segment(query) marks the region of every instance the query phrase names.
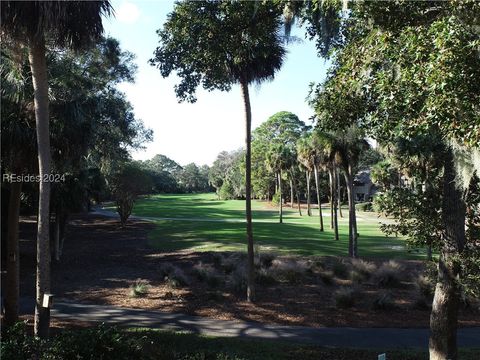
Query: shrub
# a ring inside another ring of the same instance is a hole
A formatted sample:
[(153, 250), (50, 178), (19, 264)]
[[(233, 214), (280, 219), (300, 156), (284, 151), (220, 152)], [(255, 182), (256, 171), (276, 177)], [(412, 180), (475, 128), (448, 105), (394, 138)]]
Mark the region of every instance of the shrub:
[(260, 265), (265, 268), (267, 269), (271, 267), (272, 265), (273, 260), (276, 258), (276, 254), (267, 252), (265, 253), (261, 253), (259, 257), (260, 259)]
[(334, 295), (335, 305), (338, 308), (349, 308), (353, 306), (355, 302), (356, 293), (357, 293), (355, 289), (347, 287), (343, 287), (335, 291)]
[(134, 284), (133, 283), (130, 287), (130, 294), (129, 292), (130, 297), (135, 297), (133, 298), (142, 297), (148, 294), (149, 287), (148, 282), (144, 281), (146, 280), (137, 279)]
[(359, 284), (365, 281), (366, 279), (365, 275), (356, 270), (352, 270), (350, 273), (350, 279), (351, 279), (353, 283), (357, 283)]
[(236, 198), (235, 194), (235, 190), (233, 186), (229, 181), (225, 181), (221, 187), (219, 191), (219, 198), (223, 200), (232, 200)]
[(168, 274), (164, 278), (168, 285), (173, 288), (177, 288), (186, 286), (189, 284), (189, 280), (182, 269), (178, 267), (174, 266), (172, 266), (169, 270)]
[(377, 271), (374, 276), (374, 280), (377, 286), (389, 288), (390, 287), (396, 287), (400, 286), (403, 278), (403, 274), (404, 270), (402, 266), (396, 261), (391, 260), (388, 262), (383, 264)]
[(359, 203), (355, 204), (355, 210), (358, 211), (371, 211), (373, 210), (372, 206), (372, 202), (365, 202), (363, 203)]
[(363, 276), (365, 280), (368, 280), (376, 270), (377, 268), (375, 264), (374, 263), (363, 260), (357, 259), (353, 259), (352, 261), (352, 265), (356, 272), (357, 272)]
[(219, 268), (221, 267), (224, 260), (224, 258), (222, 254), (218, 253), (214, 253), (212, 257), (213, 265), (215, 268)]
[(325, 285), (333, 285), (334, 281), (334, 275), (332, 271), (320, 271), (319, 274), (319, 276), (322, 281)]
[(272, 197), (271, 203), (276, 206), (278, 206), (280, 201), (280, 193), (276, 192)]
[(392, 294), (389, 292), (382, 292), (373, 300), (372, 307), (375, 310), (391, 310), (395, 308), (396, 308), (395, 302), (394, 302)]
[(42, 351), (42, 347), (45, 345), (43, 341), (27, 335), (27, 327), (26, 322), (19, 322), (6, 330), (2, 329), (2, 334), (0, 351), (2, 359), (14, 359), (23, 360), (39, 358)]
[(46, 359), (50, 360), (83, 359), (124, 360), (141, 358), (142, 340), (127, 336), (115, 328), (109, 327), (103, 325), (93, 328), (71, 331), (65, 331), (58, 335), (47, 340), (40, 340), (26, 334), (26, 325), (22, 323), (18, 323), (10, 329), (8, 329), (2, 338), (1, 349), (2, 359), (13, 359), (17, 360), (28, 359)]
[(269, 270), (273, 277), (278, 281), (285, 281), (289, 283), (298, 283), (304, 280), (309, 269), (309, 264), (305, 261), (297, 261), (293, 259), (279, 258), (273, 260), (271, 266)]
[(244, 266), (239, 266), (235, 268), (235, 269), (231, 274), (228, 283), (233, 290), (239, 293), (245, 292), (247, 288), (247, 278), (246, 267)]
[(348, 277), (349, 270), (347, 264), (340, 260), (335, 260), (332, 266), (332, 270), (335, 276), (339, 277), (344, 279)]
[(431, 302), (433, 299), (435, 288), (435, 284), (432, 279), (426, 276), (422, 275), (419, 275), (415, 280), (415, 286), (422, 297)]
[(194, 266), (192, 271), (199, 280), (206, 283), (207, 285), (211, 287), (215, 287), (219, 286), (222, 282), (222, 280), (217, 274), (214, 268), (211, 266), (207, 264), (200, 262), (200, 263)]
[(94, 359), (113, 360), (141, 358), (141, 353), (142, 345), (141, 341), (124, 334), (115, 328), (102, 325), (89, 329), (65, 332), (53, 338), (48, 352), (50, 356), (44, 356), (48, 359)]
[(271, 273), (271, 272), (265, 269), (260, 269), (260, 270), (256, 272), (256, 283), (261, 284), (259, 285), (267, 286), (272, 285), (276, 283), (276, 279), (275, 278)]

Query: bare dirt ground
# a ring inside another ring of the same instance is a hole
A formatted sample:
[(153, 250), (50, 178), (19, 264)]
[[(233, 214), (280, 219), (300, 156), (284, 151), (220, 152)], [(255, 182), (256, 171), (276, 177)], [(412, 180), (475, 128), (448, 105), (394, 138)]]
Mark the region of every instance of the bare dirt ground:
[[(356, 285), (355, 304), (351, 308), (337, 309), (332, 294), (342, 286), (352, 287), (352, 280), (335, 277), (330, 285), (324, 283), (315, 269), (293, 282), (281, 281), (257, 286), (257, 301), (253, 304), (246, 302), (244, 292), (236, 290), (220, 279), (209, 284), (195, 275), (192, 270), (200, 264), (221, 274), (222, 268), (219, 264), (219, 258), (233, 260), (232, 255), (227, 254), (188, 252), (162, 253), (148, 246), (147, 234), (153, 225), (143, 221), (130, 221), (126, 229), (121, 229), (116, 220), (96, 215), (79, 215), (71, 218), (61, 262), (52, 264), (52, 292), (58, 297), (80, 302), (185, 313), (222, 319), (235, 319), (269, 323), (321, 327), (428, 327), (430, 310), (414, 306), (418, 293), (411, 280), (404, 280), (400, 286), (388, 290), (394, 301), (394, 308), (387, 310), (372, 310), (372, 302), (384, 291), (369, 281)], [(31, 218), (23, 218), (20, 229), (21, 249), (21, 296), (33, 297), (35, 292), (35, 221)], [(480, 315), (477, 305), (460, 310), (459, 326), (480, 326)], [(189, 284), (183, 286), (173, 283), (164, 275), (166, 265), (185, 274)], [(423, 271), (424, 265), (419, 261), (400, 261), (408, 273), (406, 278), (412, 279)], [(135, 297), (131, 296), (131, 286), (140, 279), (149, 285), (145, 296)], [(330, 261), (316, 258), (309, 261), (324, 263)], [(375, 259), (377, 265), (383, 262)]]

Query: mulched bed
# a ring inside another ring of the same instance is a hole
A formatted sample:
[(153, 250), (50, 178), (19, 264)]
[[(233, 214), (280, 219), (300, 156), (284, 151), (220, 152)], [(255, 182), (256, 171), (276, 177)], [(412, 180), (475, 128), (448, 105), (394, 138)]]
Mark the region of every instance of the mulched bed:
[[(371, 304), (382, 290), (368, 282), (358, 285), (355, 305), (348, 309), (336, 309), (332, 295), (340, 286), (351, 286), (351, 280), (334, 279), (333, 285), (325, 285), (315, 271), (294, 284), (283, 282), (257, 287), (257, 301), (253, 304), (246, 302), (244, 295), (223, 285), (210, 286), (191, 275), (188, 286), (174, 287), (166, 280), (163, 270), (167, 263), (189, 274), (194, 266), (200, 264), (214, 267), (219, 257), (218, 253), (179, 252), (171, 253), (159, 252), (148, 245), (147, 233), (155, 226), (147, 222), (131, 220), (126, 229), (121, 229), (117, 220), (95, 215), (74, 215), (68, 227), (67, 236), (61, 261), (52, 265), (52, 291), (57, 297), (82, 302), (184, 313), (223, 319), (233, 319), (282, 324), (318, 327), (329, 326), (372, 327), (428, 327), (430, 311), (414, 308), (417, 292), (412, 283), (404, 282), (401, 287), (388, 289), (395, 301), (395, 308), (391, 310), (372, 310)], [(35, 221), (31, 218), (23, 218), (20, 228), (21, 262), (21, 296), (35, 296)], [(460, 311), (459, 322), (460, 326), (480, 326), (480, 316), (477, 305)], [(142, 297), (131, 297), (131, 286), (140, 279), (148, 283), (148, 293)], [(422, 272), (423, 264), (419, 261), (399, 261), (414, 276)], [(372, 260), (379, 265), (382, 261)]]

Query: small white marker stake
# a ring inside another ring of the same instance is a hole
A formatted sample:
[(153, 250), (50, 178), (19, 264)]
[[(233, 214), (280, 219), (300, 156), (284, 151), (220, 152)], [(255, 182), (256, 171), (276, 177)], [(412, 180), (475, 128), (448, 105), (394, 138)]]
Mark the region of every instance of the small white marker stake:
[(378, 360), (386, 360), (386, 355), (384, 352), (383, 354), (379, 354), (378, 356)]

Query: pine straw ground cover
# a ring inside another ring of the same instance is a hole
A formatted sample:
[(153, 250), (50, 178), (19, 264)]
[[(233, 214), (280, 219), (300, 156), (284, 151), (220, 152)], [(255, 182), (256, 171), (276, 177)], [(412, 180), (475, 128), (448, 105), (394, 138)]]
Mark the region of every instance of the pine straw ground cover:
[[(126, 230), (121, 230), (115, 220), (89, 215), (75, 218), (70, 225), (61, 263), (53, 264), (52, 291), (59, 298), (66, 298), (73, 301), (184, 313), (209, 317), (317, 327), (328, 326), (373, 327), (427, 327), (430, 313), (431, 285), (428, 280), (418, 277), (426, 272), (424, 263), (416, 260), (380, 260), (352, 261), (346, 258), (305, 256), (290, 256), (261, 252), (257, 259), (257, 301), (253, 304), (245, 302), (244, 254), (236, 252), (182, 252), (160, 253), (148, 245), (146, 235), (152, 224), (132, 220)], [(34, 222), (23, 222), (21, 228), (21, 296), (34, 296)], [(472, 299), (467, 299), (460, 313), (460, 326), (480, 326), (479, 304)]]

